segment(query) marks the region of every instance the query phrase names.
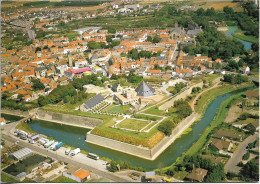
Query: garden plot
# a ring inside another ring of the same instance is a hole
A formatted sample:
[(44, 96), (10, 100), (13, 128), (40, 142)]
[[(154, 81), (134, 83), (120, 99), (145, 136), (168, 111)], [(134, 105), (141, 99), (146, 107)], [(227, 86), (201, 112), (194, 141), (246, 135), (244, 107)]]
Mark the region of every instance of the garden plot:
[(122, 129), (133, 131), (138, 131), (145, 127), (146, 126), (150, 123), (151, 123), (151, 121), (138, 119), (126, 119), (124, 120), (118, 124), (117, 125), (116, 127)]

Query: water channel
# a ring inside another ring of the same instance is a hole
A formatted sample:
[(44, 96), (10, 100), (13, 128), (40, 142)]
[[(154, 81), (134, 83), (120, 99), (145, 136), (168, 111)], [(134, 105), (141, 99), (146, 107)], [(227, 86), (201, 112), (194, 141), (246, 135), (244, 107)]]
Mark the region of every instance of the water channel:
[(187, 134), (183, 135), (179, 138), (164, 151), (156, 160), (152, 161), (147, 160), (143, 159), (123, 153), (98, 146), (86, 143), (85, 141), (86, 137), (86, 133), (90, 130), (81, 128), (68, 126), (55, 123), (37, 120), (33, 120), (30, 124), (31, 129), (38, 133), (46, 135), (55, 139), (59, 141), (63, 141), (65, 144), (80, 148), (84, 150), (98, 154), (100, 156), (107, 157), (116, 160), (127, 160), (131, 164), (137, 166), (141, 166), (148, 169), (154, 169), (160, 167), (165, 167), (170, 165), (190, 147), (198, 139), (205, 129), (211, 123), (214, 118), (221, 103), (227, 99), (232, 95), (238, 93), (238, 91), (229, 93), (222, 95), (218, 97), (210, 103), (202, 119), (195, 124), (191, 126), (192, 130)]
[(226, 35), (229, 37), (235, 38), (236, 39), (243, 43), (246, 50), (250, 50), (252, 45), (252, 43), (247, 41), (242, 40), (233, 36), (232, 33), (236, 31), (237, 29), (238, 31), (238, 26), (228, 26), (228, 31)]
[(17, 121), (23, 118), (23, 117), (12, 115), (1, 113), (1, 117), (3, 117), (4, 118), (6, 122), (12, 122)]

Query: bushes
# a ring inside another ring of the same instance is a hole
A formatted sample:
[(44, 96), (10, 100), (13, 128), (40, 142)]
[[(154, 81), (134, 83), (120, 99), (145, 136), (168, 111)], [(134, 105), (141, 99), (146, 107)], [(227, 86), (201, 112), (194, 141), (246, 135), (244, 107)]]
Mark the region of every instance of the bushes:
[(182, 82), (178, 83), (176, 83), (175, 86), (174, 90), (173, 90), (170, 92), (174, 95), (180, 92), (185, 86), (186, 85)]
[(242, 158), (244, 160), (248, 160), (250, 156), (250, 153), (248, 152), (244, 154)]
[(192, 89), (192, 93), (195, 93), (200, 92), (201, 88), (199, 87), (195, 87), (193, 88)]
[(144, 119), (154, 121), (158, 120), (157, 119), (157, 118), (153, 116), (144, 115), (140, 114), (136, 114), (135, 113), (134, 118)]

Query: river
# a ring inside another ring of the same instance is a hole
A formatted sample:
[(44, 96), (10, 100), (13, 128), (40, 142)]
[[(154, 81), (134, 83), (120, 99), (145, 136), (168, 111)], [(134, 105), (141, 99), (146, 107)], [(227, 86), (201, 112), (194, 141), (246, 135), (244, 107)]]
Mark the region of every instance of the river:
[(226, 35), (229, 37), (235, 38), (236, 39), (243, 43), (246, 50), (250, 50), (252, 45), (252, 43), (247, 41), (242, 40), (233, 36), (232, 33), (236, 31), (237, 29), (238, 31), (238, 26), (228, 26), (228, 31)]
[(227, 99), (232, 95), (239, 92), (235, 92), (222, 95), (218, 97), (210, 103), (202, 119), (195, 124), (191, 126), (192, 130), (188, 133), (183, 135), (179, 138), (164, 151), (156, 160), (152, 161), (147, 160), (123, 153), (102, 147), (90, 144), (85, 142), (86, 137), (86, 133), (91, 130), (75, 127), (49, 122), (37, 120), (33, 120), (30, 124), (31, 129), (36, 132), (46, 135), (55, 139), (59, 141), (63, 141), (65, 144), (80, 148), (84, 150), (98, 154), (100, 156), (107, 157), (116, 160), (127, 160), (131, 165), (143, 167), (147, 169), (154, 169), (160, 167), (165, 167), (170, 165), (175, 162), (178, 157), (182, 155), (183, 152), (187, 151), (194, 142), (197, 141), (200, 136), (213, 120), (221, 103)]

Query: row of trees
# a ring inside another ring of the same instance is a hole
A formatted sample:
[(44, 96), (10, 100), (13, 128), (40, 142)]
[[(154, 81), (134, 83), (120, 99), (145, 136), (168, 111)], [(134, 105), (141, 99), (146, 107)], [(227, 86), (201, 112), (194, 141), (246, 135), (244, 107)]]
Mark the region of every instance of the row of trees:
[(176, 83), (174, 89), (170, 92), (174, 95), (178, 93), (185, 87), (185, 84), (182, 82), (178, 83)]

